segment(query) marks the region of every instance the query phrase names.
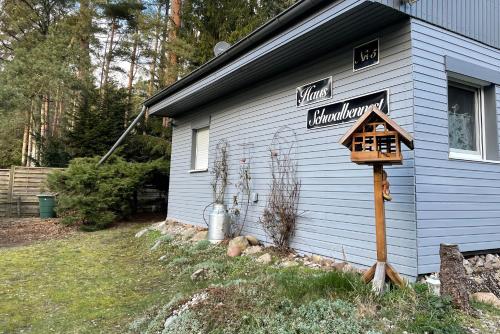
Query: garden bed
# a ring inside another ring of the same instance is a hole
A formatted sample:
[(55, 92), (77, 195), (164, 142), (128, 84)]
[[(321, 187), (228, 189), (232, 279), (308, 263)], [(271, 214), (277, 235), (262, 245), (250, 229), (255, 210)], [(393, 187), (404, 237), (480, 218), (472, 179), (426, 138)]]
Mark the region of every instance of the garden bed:
[(0, 247), (9, 247), (30, 244), (37, 241), (62, 238), (74, 233), (76, 229), (59, 224), (57, 219), (44, 220), (37, 218), (0, 218)]

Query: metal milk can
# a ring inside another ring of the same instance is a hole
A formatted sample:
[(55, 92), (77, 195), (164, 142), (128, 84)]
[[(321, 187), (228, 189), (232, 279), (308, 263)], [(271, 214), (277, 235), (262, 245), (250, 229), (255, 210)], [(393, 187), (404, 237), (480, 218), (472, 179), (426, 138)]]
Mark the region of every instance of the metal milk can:
[(229, 234), (230, 226), (230, 222), (229, 215), (226, 208), (224, 204), (215, 203), (212, 211), (209, 215), (208, 232), (208, 240), (213, 243), (217, 243), (225, 239)]

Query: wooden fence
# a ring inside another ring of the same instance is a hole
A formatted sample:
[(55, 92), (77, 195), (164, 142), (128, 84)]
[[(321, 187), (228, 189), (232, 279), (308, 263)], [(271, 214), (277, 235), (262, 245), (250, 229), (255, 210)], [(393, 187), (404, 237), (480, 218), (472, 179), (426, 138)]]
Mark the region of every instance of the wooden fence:
[[(0, 217), (33, 217), (39, 215), (38, 199), (37, 195), (46, 190), (45, 182), (48, 174), (58, 169), (56, 168), (18, 167), (13, 167), (10, 169), (0, 169)], [(136, 212), (160, 212), (165, 211), (166, 205), (166, 193), (151, 186), (148, 186), (138, 192), (136, 198)]]
[(36, 216), (39, 212), (37, 195), (45, 190), (45, 182), (48, 174), (57, 169), (53, 168), (17, 167), (13, 167), (9, 169), (0, 170), (0, 217), (9, 217), (13, 216), (24, 217)]

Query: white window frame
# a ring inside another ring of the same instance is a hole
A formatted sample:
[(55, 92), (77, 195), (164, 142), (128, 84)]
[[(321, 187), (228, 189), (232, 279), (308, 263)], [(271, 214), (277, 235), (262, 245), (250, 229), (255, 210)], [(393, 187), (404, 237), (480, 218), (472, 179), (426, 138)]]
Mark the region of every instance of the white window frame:
[[(191, 173), (206, 172), (208, 171), (209, 149), (210, 134), (210, 130), (209, 126), (205, 126), (207, 127), (196, 128), (198, 129), (192, 129), (192, 139), (191, 162), (191, 169), (188, 171)], [(197, 136), (199, 131), (202, 131), (205, 130), (208, 132), (208, 137), (206, 145), (207, 145), (206, 157), (207, 165), (205, 166), (197, 166), (197, 160), (199, 153), (198, 149), (199, 149), (198, 145)]]
[[(448, 78), (447, 93), (448, 95), (450, 86), (474, 92), (475, 96), (476, 140), (477, 151), (462, 150), (449, 147), (449, 158), (453, 159), (479, 161), (486, 161), (484, 146), (485, 140), (486, 140), (485, 135), (484, 121), (485, 117), (484, 94), (484, 90), (482, 86), (468, 82), (453, 78)], [(448, 105), (447, 113), (449, 113), (449, 107)]]

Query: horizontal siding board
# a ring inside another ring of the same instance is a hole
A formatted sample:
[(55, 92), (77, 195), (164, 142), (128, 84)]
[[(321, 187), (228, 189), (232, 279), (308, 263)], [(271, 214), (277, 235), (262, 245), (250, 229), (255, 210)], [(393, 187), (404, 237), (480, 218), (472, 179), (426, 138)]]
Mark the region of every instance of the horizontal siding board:
[[(439, 270), (439, 244), (443, 242), (448, 243), (457, 243), (462, 251), (475, 251), (496, 248), (500, 246), (500, 232), (498, 222), (500, 222), (500, 164), (454, 160), (449, 159), (447, 100), (447, 81), (445, 67), (445, 57), (449, 56), (477, 64), (500, 73), (500, 51), (453, 33), (418, 20), (412, 20), (412, 31), (415, 86), (415, 116), (414, 131), (416, 142), (414, 155), (416, 195), (418, 262), (418, 272), (422, 274)], [(500, 102), (495, 113), (500, 114)]]
[[(292, 246), (302, 253), (315, 253), (341, 259), (344, 250), (349, 260), (361, 266), (369, 266), (376, 260), (373, 203), (372, 167), (356, 165), (350, 162), (348, 150), (337, 142), (353, 123), (314, 130), (306, 130), (306, 117), (308, 109), (384, 89), (390, 89), (390, 114), (412, 134), (413, 130), (410, 29), (407, 21), (376, 33), (323, 56), (320, 60), (302, 66), (261, 82), (256, 87), (214, 102), (176, 119), (173, 137), (168, 217), (198, 225), (203, 224), (202, 210), (211, 201), (210, 184), (210, 173), (188, 174), (191, 157), (191, 123), (202, 115), (211, 114), (209, 163), (213, 162), (214, 147), (219, 139), (225, 138), (229, 141), (230, 181), (226, 197), (228, 201), (236, 191), (233, 185), (237, 182), (237, 168), (244, 143), (253, 145), (251, 156), (252, 190), (259, 194), (259, 201), (250, 205), (244, 231), (269, 241), (258, 222), (265, 205), (270, 181), (269, 146), (276, 129), (284, 125), (294, 130), (298, 140), (295, 153), (298, 164), (298, 173), (302, 183), (299, 210), (304, 213), (300, 219)], [(413, 152), (404, 150), (405, 165), (388, 167), (394, 201), (386, 205), (389, 258), (396, 268), (409, 277), (415, 277), (417, 270)], [(295, 87), (332, 75), (335, 93), (331, 100), (300, 108), (295, 105)], [(380, 64), (361, 72), (352, 73), (352, 47), (372, 38), (380, 36), (383, 55)]]
[(500, 13), (500, 0), (420, 0), (414, 4), (410, 5), (398, 0), (374, 0), (412, 16), (478, 41), (495, 47), (500, 49), (500, 23), (498, 19), (498, 13)]

